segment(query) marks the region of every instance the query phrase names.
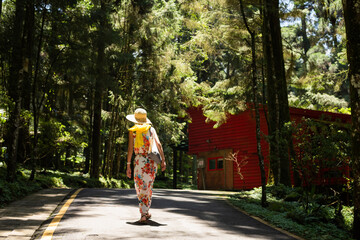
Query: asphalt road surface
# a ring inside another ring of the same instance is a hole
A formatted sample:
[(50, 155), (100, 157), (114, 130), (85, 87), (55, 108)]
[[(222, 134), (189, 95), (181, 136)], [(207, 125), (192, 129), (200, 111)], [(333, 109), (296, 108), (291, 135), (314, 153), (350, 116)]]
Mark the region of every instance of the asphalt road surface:
[[(140, 218), (135, 191), (134, 189), (125, 190), (119, 189), (84, 189), (78, 193), (55, 229), (52, 239), (76, 240), (105, 239), (169, 239), (255, 239), (288, 240), (293, 238), (247, 216), (227, 204), (223, 198), (213, 192), (154, 189), (152, 205), (150, 211), (152, 216), (147, 225), (141, 225), (137, 222)], [(52, 220), (50, 217), (38, 231), (35, 238), (40, 240), (42, 234)]]

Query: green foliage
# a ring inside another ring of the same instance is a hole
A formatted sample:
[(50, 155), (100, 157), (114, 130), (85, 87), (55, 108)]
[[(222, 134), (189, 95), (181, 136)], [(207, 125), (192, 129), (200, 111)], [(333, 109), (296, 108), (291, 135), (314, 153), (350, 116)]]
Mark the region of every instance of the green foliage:
[[(318, 174), (322, 174), (322, 180), (326, 181), (335, 178), (347, 177), (339, 169), (342, 167), (346, 167), (350, 162), (351, 151), (349, 126), (338, 122), (332, 123), (322, 119), (319, 121), (308, 119), (303, 119), (298, 123), (293, 125), (292, 132), (296, 133), (294, 138), (295, 148), (298, 152), (298, 157), (293, 160), (294, 169), (299, 173), (305, 186), (314, 186), (315, 182), (319, 178)], [(322, 172), (325, 169), (329, 170)]]
[(17, 173), (17, 181), (10, 183), (5, 181), (6, 175), (6, 169), (2, 167), (0, 167), (0, 207), (4, 206), (6, 204), (26, 196), (27, 195), (41, 189), (41, 185), (39, 183), (35, 182), (29, 182), (27, 179), (27, 175), (22, 172), (21, 171)]
[[(350, 165), (351, 148), (350, 139), (350, 130), (348, 125), (338, 122), (329, 122), (324, 118), (320, 120), (303, 119), (297, 123), (293, 123), (293, 127), (292, 132), (296, 133), (294, 139), (294, 146), (298, 156), (292, 162), (293, 167), (298, 176), (295, 176), (301, 181), (302, 191), (299, 200), (302, 204), (303, 215), (299, 214), (299, 209), (289, 214), (295, 221), (302, 221), (302, 223), (307, 223), (316, 220), (321, 220), (326, 221), (329, 219), (334, 219), (334, 216), (330, 216), (325, 203), (333, 204), (337, 212), (341, 211), (343, 203), (342, 195), (351, 193), (352, 192), (350, 179), (346, 170)], [(329, 196), (325, 197), (317, 194), (320, 188), (323, 191), (327, 191)], [(344, 218), (336, 219), (343, 226)]]
[(289, 96), (289, 102), (292, 106), (296, 107), (327, 111), (338, 112), (343, 112), (347, 108), (349, 104), (348, 102), (349, 100), (347, 95), (342, 96), (339, 92), (343, 91), (343, 84), (346, 84), (344, 72), (332, 74), (324, 74), (320, 73), (308, 74), (306, 78), (303, 78), (301, 82), (296, 84), (293, 84), (291, 90), (292, 90)]
[[(4, 141), (5, 129), (5, 124), (8, 117), (7, 118), (7, 114), (5, 110), (1, 108), (0, 109), (0, 143), (1, 145)], [(3, 153), (4, 149), (2, 147), (0, 150), (0, 159), (3, 159)]]
[[(345, 239), (351, 239), (351, 233), (350, 231), (352, 223), (351, 208), (347, 207), (343, 209), (342, 214), (346, 220), (346, 224), (342, 226), (338, 225), (337, 226), (335, 210), (332, 206), (322, 206), (316, 211), (310, 213), (304, 209), (300, 201), (286, 201), (287, 197), (296, 193), (296, 195), (301, 195), (302, 189), (300, 188), (291, 188), (282, 185), (278, 186), (267, 186), (267, 198), (270, 205), (266, 208), (261, 207), (261, 188), (257, 188), (253, 190), (241, 192), (230, 197), (229, 202), (250, 214), (261, 218), (276, 226), (293, 233), (306, 239)], [(318, 198), (325, 198), (321, 195), (318, 195)]]
[(354, 218), (354, 213), (353, 215), (354, 209), (355, 208), (346, 206), (342, 209), (341, 213), (344, 219), (344, 228), (348, 231), (350, 232), (352, 230), (352, 226)]
[(40, 155), (45, 154), (52, 154), (56, 151), (57, 145), (67, 141), (70, 137), (68, 132), (64, 131), (64, 125), (63, 125), (59, 122), (55, 120), (51, 121), (42, 121), (40, 124), (39, 129), (40, 133), (39, 135)]
[[(242, 111), (246, 108), (245, 104), (249, 97), (249, 81), (250, 49), (246, 41), (240, 40), (248, 38), (248, 34), (244, 26), (239, 9), (239, 3), (236, 1), (220, 1), (185, 1), (182, 5), (182, 11), (185, 11), (184, 18), (185, 25), (188, 29), (186, 33), (191, 35), (181, 48), (188, 59), (191, 63), (192, 71), (196, 74), (196, 78), (191, 79), (187, 79), (185, 87), (188, 89), (185, 96), (194, 106), (202, 106), (203, 110), (208, 121), (215, 121), (215, 128), (226, 122), (229, 114), (235, 114)], [(251, 5), (247, 11), (251, 27), (256, 28), (260, 28), (259, 12), (255, 5)]]
[(294, 190), (282, 184), (278, 184), (280, 185), (274, 185), (267, 189), (268, 192), (272, 194), (271, 195), (277, 199), (285, 199), (289, 197), (290, 196), (294, 196), (293, 194), (297, 192)]
[(5, 181), (6, 175), (6, 169), (0, 166), (0, 207), (11, 202), (26, 196), (27, 195), (45, 188), (122, 188), (129, 189), (134, 184), (125, 175), (122, 179), (106, 178), (95, 179), (89, 178), (89, 174), (74, 173), (70, 174), (57, 171), (48, 171), (37, 175), (34, 181), (29, 181), (30, 171), (26, 169), (23, 169), (17, 173), (17, 178), (15, 182), (9, 183)]
[(292, 9), (287, 9), (285, 23), (282, 29), (282, 34), (286, 50), (284, 54), (287, 68), (287, 75), (291, 87), (290, 91), (289, 102), (291, 106), (320, 110), (324, 110), (337, 112), (342, 108), (347, 108), (349, 104), (349, 99), (348, 82), (346, 74), (347, 69), (346, 48), (346, 41), (344, 25), (342, 22), (343, 17), (341, 1), (297, 1)]

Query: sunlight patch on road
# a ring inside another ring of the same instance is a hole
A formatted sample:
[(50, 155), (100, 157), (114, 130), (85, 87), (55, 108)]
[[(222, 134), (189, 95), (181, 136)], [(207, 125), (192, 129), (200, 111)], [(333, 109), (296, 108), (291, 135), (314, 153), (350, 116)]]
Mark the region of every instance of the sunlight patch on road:
[(66, 201), (66, 202), (59, 212), (53, 219), (43, 234), (41, 240), (51, 240), (56, 229), (60, 221), (65, 214), (71, 204), (74, 200), (78, 194), (82, 189), (83, 188), (79, 189)]

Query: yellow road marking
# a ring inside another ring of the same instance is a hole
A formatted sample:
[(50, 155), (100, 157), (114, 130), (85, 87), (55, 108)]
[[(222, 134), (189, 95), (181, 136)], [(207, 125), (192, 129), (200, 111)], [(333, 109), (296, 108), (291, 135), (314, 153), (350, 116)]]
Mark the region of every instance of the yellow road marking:
[(78, 193), (83, 189), (81, 188), (80, 188), (71, 196), (60, 210), (59, 212), (53, 219), (43, 234), (41, 240), (51, 240), (54, 233), (61, 219), (64, 215), (73, 201), (76, 197)]

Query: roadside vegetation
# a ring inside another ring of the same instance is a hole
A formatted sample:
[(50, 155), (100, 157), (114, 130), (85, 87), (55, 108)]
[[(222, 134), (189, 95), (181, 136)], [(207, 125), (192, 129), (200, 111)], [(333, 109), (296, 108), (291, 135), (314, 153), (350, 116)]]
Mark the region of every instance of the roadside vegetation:
[(308, 240), (325, 240), (342, 239), (347, 240), (351, 239), (351, 231), (353, 220), (353, 207), (349, 207), (344, 205), (339, 204), (341, 200), (336, 195), (329, 197), (322, 193), (311, 193), (310, 196), (300, 188), (292, 188), (282, 185), (278, 186), (267, 186), (267, 193), (268, 207), (261, 207), (261, 188), (257, 188), (249, 191), (244, 191), (234, 195), (229, 198), (230, 203), (251, 215), (258, 217), (275, 226)]
[(9, 203), (22, 198), (34, 192), (48, 188), (123, 188), (128, 189), (132, 187), (133, 183), (125, 177), (120, 179), (99, 177), (99, 179), (91, 178), (90, 179), (89, 174), (83, 174), (79, 172), (69, 173), (49, 170), (45, 172), (37, 174), (34, 180), (30, 181), (29, 178), (31, 171), (27, 169), (19, 169), (17, 172), (17, 176), (16, 181), (9, 183), (5, 180), (6, 172), (4, 168), (0, 168), (0, 207), (3, 207)]
[[(105, 178), (101, 176), (100, 179), (90, 178), (89, 174), (85, 174), (80, 172), (65, 172), (50, 170), (45, 171), (47, 172), (41, 172), (37, 174), (34, 180), (28, 180), (31, 174), (31, 170), (22, 168), (17, 171), (16, 181), (10, 183), (6, 181), (6, 169), (0, 167), (0, 208), (1, 208), (12, 202), (20, 199), (30, 194), (46, 188), (116, 188), (129, 189), (134, 187), (134, 183), (133, 180), (128, 178), (123, 174), (118, 178)], [(154, 184), (154, 188), (162, 188), (169, 189), (173, 187), (172, 179), (166, 177), (158, 176)], [(196, 189), (196, 186), (189, 183), (183, 183), (181, 182), (177, 184), (177, 188), (182, 189)]]

